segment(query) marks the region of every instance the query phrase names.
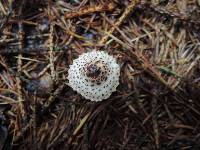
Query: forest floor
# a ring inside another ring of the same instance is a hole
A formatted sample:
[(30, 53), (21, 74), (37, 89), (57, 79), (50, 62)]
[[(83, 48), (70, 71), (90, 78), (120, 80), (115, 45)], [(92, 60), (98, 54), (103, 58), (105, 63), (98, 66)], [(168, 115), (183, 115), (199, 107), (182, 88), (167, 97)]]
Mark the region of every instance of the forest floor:
[[(177, 150), (200, 150), (200, 0), (194, 0), (118, 0), (1, 0), (0, 4), (0, 150), (22, 149), (38, 150), (52, 149), (89, 150)], [(67, 78), (69, 65), (81, 54), (93, 50), (104, 50), (116, 58), (121, 69), (120, 78), (120, 83), (116, 91), (107, 99), (100, 102), (94, 102), (86, 99), (69, 87)]]

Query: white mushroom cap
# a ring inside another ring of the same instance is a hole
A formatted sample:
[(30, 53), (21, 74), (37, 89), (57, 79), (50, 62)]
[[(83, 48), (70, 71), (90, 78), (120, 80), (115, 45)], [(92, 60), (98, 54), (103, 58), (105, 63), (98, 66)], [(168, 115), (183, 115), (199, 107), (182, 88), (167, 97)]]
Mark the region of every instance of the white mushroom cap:
[(68, 73), (69, 86), (70, 86), (84, 97), (93, 101), (100, 101), (104, 99), (106, 99), (110, 96), (112, 92), (116, 91), (116, 87), (119, 85), (120, 67), (116, 62), (116, 59), (105, 52), (103, 51), (93, 51), (85, 53), (84, 53), (74, 60), (72, 66), (71, 64)]

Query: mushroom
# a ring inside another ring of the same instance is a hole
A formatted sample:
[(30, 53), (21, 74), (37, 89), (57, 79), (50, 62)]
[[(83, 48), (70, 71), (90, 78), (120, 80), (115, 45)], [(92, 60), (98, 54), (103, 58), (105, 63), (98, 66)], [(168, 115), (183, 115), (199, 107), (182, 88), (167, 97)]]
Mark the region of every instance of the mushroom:
[(116, 91), (116, 87), (119, 85), (120, 67), (116, 62), (116, 59), (105, 52), (103, 51), (94, 51), (93, 49), (93, 51), (81, 54), (78, 58), (74, 60), (68, 71), (68, 77), (69, 83), (68, 85), (70, 86), (84, 97), (91, 100), (92, 101), (100, 101), (104, 99), (106, 99), (110, 96), (112, 92)]

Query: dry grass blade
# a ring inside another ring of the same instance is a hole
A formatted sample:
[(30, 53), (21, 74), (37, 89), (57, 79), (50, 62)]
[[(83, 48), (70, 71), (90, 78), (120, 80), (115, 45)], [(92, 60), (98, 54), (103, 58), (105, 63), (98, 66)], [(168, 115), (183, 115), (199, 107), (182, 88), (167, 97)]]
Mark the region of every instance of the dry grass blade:
[(6, 17), (7, 14), (5, 9), (1, 1), (0, 4), (0, 11), (3, 12), (3, 13)]
[(84, 125), (89, 117), (90, 117), (91, 113), (92, 112), (88, 112), (88, 114), (86, 114), (80, 122), (76, 129), (74, 131), (72, 135), (73, 136), (69, 138), (68, 142), (70, 145), (72, 141), (74, 136), (78, 135), (77, 134)]
[(0, 95), (0, 99), (1, 97), (0, 101), (0, 105), (7, 104), (15, 104), (23, 102), (24, 101), (16, 101), (16, 100), (9, 97), (3, 96), (5, 95)]

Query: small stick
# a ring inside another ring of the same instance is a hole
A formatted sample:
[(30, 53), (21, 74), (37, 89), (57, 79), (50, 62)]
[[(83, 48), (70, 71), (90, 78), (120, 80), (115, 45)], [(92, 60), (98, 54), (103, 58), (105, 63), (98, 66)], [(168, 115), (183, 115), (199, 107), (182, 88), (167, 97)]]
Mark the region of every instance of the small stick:
[[(22, 90), (20, 77), (17, 76), (16, 78), (17, 84), (17, 91), (19, 95), (18, 97), (18, 101), (20, 101), (19, 105), (21, 116), (22, 117), (26, 116), (25, 115), (23, 103), (22, 100), (23, 102), (22, 94)], [(19, 50), (23, 49), (24, 45), (23, 43), (24, 39), (24, 34), (22, 20), (23, 19), (19, 18), (18, 29), (19, 27), (19, 33), (18, 31), (19, 39)], [(19, 75), (21, 74), (22, 70), (22, 54), (20, 53), (18, 54), (17, 67), (17, 71)], [(22, 3), (21, 7), (19, 11), (19, 15), (22, 15), (22, 10), (25, 3), (25, 0), (23, 0)]]
[[(152, 115), (152, 120), (154, 133), (155, 143), (157, 149), (160, 149), (160, 136), (158, 123), (157, 118), (157, 114), (155, 113)], [(152, 109), (153, 113), (154, 111), (157, 112), (155, 110), (157, 106), (157, 102), (158, 103), (156, 98), (153, 98), (152, 104), (151, 102), (152, 107), (153, 111)]]
[(87, 6), (80, 9), (79, 10), (65, 13), (65, 16), (64, 14), (65, 19), (70, 19), (72, 18), (81, 16), (97, 12), (110, 11), (111, 11), (115, 8), (115, 4), (113, 3), (107, 3), (109, 4), (104, 3), (106, 4), (102, 4), (95, 6)]
[[(54, 49), (54, 42), (53, 40), (54, 36), (53, 38), (54, 34), (54, 26), (51, 22), (50, 28), (50, 32), (48, 40), (48, 46), (50, 51), (49, 52), (49, 60), (51, 75), (52, 79), (55, 80), (56, 76), (54, 62), (54, 51), (53, 53)], [(48, 10), (48, 14), (51, 18), (51, 2), (49, 2)]]
[(37, 126), (36, 128), (37, 125), (36, 120), (37, 122), (36, 117), (37, 117), (36, 114), (36, 106), (37, 100), (36, 93), (34, 93), (33, 108), (33, 113), (31, 117), (32, 122), (33, 136), (32, 134), (33, 146), (33, 150), (38, 150), (37, 139)]
[(48, 41), (49, 45), (48, 43), (49, 47), (49, 51), (50, 49), (49, 54), (49, 62), (50, 66), (51, 74), (52, 79), (55, 80), (56, 77), (54, 63), (54, 52), (53, 47), (54, 49), (53, 36), (54, 27), (52, 24), (50, 27), (50, 28), (49, 43)]
[(16, 49), (12, 48), (8, 48), (2, 49), (0, 50), (0, 54), (16, 54), (14, 53), (19, 54), (17, 53), (26, 54), (36, 53), (39, 54), (44, 54), (48, 52), (49, 50), (49, 48), (45, 47), (38, 47), (40, 48), (36, 47), (28, 48), (30, 47), (25, 47), (21, 49), (17, 48)]
[[(22, 128), (25, 118), (25, 113), (23, 101), (22, 92), (22, 84), (20, 76), (22, 71), (22, 55), (19, 50), (17, 64), (17, 72), (18, 76), (16, 76), (16, 84), (18, 96), (17, 98), (19, 102), (19, 107), (17, 109), (17, 117), (15, 127), (14, 137), (13, 141), (14, 141), (17, 135), (22, 132)], [(18, 29), (19, 45), (18, 47), (20, 51), (24, 46), (24, 33), (22, 21), (22, 13), (26, 0), (22, 0), (20, 8), (18, 14), (19, 15), (18, 22)]]

